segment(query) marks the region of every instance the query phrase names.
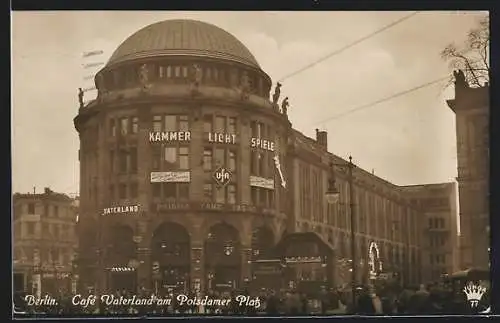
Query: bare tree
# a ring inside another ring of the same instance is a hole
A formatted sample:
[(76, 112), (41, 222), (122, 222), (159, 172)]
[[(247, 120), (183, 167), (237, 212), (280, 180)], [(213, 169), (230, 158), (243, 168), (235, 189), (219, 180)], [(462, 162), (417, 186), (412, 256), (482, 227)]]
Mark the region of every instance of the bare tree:
[[(450, 69), (463, 71), (467, 82), (472, 87), (481, 87), (485, 82), (489, 82), (489, 43), (490, 39), (489, 26), (489, 17), (487, 16), (482, 18), (478, 21), (478, 25), (470, 30), (466, 40), (462, 46), (458, 46), (454, 43), (450, 44), (443, 49), (441, 53), (441, 57), (450, 64)], [(449, 85), (454, 81), (451, 78)]]

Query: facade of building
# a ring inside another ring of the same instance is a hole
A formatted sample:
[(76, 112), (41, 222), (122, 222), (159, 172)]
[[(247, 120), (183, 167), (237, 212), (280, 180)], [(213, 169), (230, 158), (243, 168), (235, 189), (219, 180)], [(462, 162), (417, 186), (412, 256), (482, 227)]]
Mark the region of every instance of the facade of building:
[(406, 186), (402, 188), (411, 197), (413, 204), (417, 206), (424, 216), (424, 225), (419, 233), (422, 237), (422, 265), (423, 281), (437, 281), (445, 274), (451, 274), (457, 272), (459, 268), (458, 230), (457, 223), (458, 214), (457, 205), (457, 190), (455, 182), (447, 183)]
[(75, 231), (75, 221), (77, 209), (73, 199), (64, 194), (56, 193), (46, 188), (43, 194), (13, 194), (13, 223), (14, 231), (13, 252), (14, 274), (20, 278), (15, 282), (24, 286), (16, 286), (17, 289), (28, 291), (35, 295), (50, 293), (55, 295), (61, 291), (69, 292), (72, 286), (73, 272), (73, 262), (77, 248), (78, 238)]
[[(384, 180), (367, 171), (356, 167), (353, 172), (353, 181), (355, 198), (354, 205), (355, 209), (356, 252), (358, 281), (366, 280), (369, 276), (370, 271), (378, 273), (397, 273), (405, 284), (416, 284), (421, 281), (421, 237), (414, 228), (420, 228), (423, 224), (419, 212), (410, 203), (411, 201), (399, 187)], [(317, 131), (316, 140), (306, 137), (297, 131), (293, 131), (294, 137), (293, 145), (289, 148), (292, 165), (291, 170), (294, 183), (290, 187), (293, 206), (291, 215), (294, 220), (291, 224), (291, 230), (295, 232), (316, 232), (336, 249), (339, 281), (348, 283), (351, 278), (349, 273), (341, 270), (344, 264), (351, 261), (351, 246), (350, 199), (346, 167), (334, 167), (341, 200), (335, 205), (327, 204), (324, 197), (329, 176), (329, 165), (332, 161), (336, 165), (347, 165), (347, 161), (329, 153), (327, 149), (327, 132)], [(377, 265), (369, 260), (374, 252), (378, 261)]]
[(476, 88), (471, 88), (466, 82), (462, 72), (457, 72), (455, 84), (455, 99), (446, 101), (456, 116), (457, 151), (458, 157), (458, 177), (460, 224), (461, 269), (476, 267), (483, 268), (489, 268), (490, 260), (489, 256), (490, 238), (489, 185), (489, 169), (490, 165), (489, 148), (489, 84)]
[[(118, 47), (106, 65), (96, 76), (97, 99), (80, 108), (74, 123), (80, 137), (80, 255), (79, 265), (82, 281), (99, 289), (146, 288), (212, 288), (218, 286), (237, 287), (252, 278), (252, 261), (263, 258), (285, 233), (318, 229), (326, 241), (336, 241), (342, 247), (348, 230), (347, 213), (328, 209), (323, 200), (329, 158), (336, 158), (326, 151), (326, 132), (322, 145), (294, 131), (288, 118), (286, 98), (278, 105), (279, 85), (270, 101), (272, 82), (246, 47), (226, 31), (206, 23), (188, 20), (168, 20), (150, 25), (133, 34)], [(403, 256), (409, 254), (408, 275), (417, 278), (414, 264), (419, 264), (418, 237), (397, 233), (396, 224), (403, 228), (417, 226), (418, 217), (394, 186), (359, 170), (356, 174), (360, 203), (365, 210), (359, 214), (365, 221), (358, 236), (360, 248), (368, 255), (369, 243), (377, 241), (383, 254), (396, 269)], [(380, 223), (371, 219), (370, 206), (384, 220)]]

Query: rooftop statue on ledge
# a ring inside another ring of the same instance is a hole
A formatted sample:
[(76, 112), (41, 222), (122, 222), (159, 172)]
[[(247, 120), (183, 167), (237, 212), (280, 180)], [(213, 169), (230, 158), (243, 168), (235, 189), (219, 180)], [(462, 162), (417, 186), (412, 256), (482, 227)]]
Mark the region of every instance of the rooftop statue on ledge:
[(249, 97), (250, 88), (250, 84), (248, 74), (246, 71), (244, 71), (241, 77), (240, 83), (241, 99), (243, 100), (247, 100)]
[(285, 97), (282, 102), (281, 105), (281, 112), (285, 115), (287, 115), (287, 111), (289, 106), (288, 97)]
[(202, 79), (202, 70), (198, 64), (195, 64), (191, 66), (191, 70), (190, 71), (191, 77), (192, 93), (195, 94), (199, 93), (198, 90), (199, 86), (201, 85)]
[(468, 87), (468, 83), (466, 80), (466, 78), (464, 72), (461, 70), (457, 70), (453, 72), (453, 74), (455, 78), (455, 84), (462, 87)]
[(84, 90), (83, 92), (82, 88), (78, 88), (78, 99), (80, 108), (83, 108), (84, 106)]
[(277, 105), (278, 103), (281, 92), (281, 89), (280, 91), (282, 84), (278, 82), (277, 82), (273, 96), (273, 100), (272, 100), (274, 105)]
[(139, 80), (144, 90), (146, 90), (150, 88), (149, 75), (149, 69), (147, 65), (148, 64), (144, 64), (140, 67), (139, 72)]

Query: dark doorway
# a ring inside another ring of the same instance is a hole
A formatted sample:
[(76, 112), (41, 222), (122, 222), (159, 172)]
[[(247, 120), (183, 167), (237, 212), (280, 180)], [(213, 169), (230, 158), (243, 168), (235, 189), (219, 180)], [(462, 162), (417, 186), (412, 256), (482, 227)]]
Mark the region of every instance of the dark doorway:
[(233, 227), (225, 223), (220, 223), (211, 227), (205, 242), (206, 259), (205, 263), (206, 281), (205, 285), (207, 290), (230, 290), (238, 288), (241, 284), (241, 249), (238, 231)]
[(158, 264), (158, 268), (153, 271), (154, 290), (163, 294), (175, 292), (173, 293), (187, 292), (190, 287), (190, 265), (191, 261), (190, 248), (190, 237), (186, 229), (182, 226), (175, 223), (170, 222), (160, 225), (154, 232), (152, 243), (152, 258), (153, 262)]

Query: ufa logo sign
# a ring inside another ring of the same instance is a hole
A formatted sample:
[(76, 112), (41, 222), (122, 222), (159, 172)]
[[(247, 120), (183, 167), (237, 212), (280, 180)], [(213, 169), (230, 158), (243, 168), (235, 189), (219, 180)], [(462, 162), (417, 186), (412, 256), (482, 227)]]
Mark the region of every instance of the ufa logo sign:
[(478, 306), (479, 302), (482, 298), (487, 289), (484, 287), (470, 282), (464, 287), (463, 291), (465, 294), (472, 308), (476, 308)]
[(223, 187), (227, 185), (231, 180), (232, 175), (230, 171), (223, 167), (220, 167), (216, 169), (213, 175), (214, 178), (217, 184), (221, 187)]

